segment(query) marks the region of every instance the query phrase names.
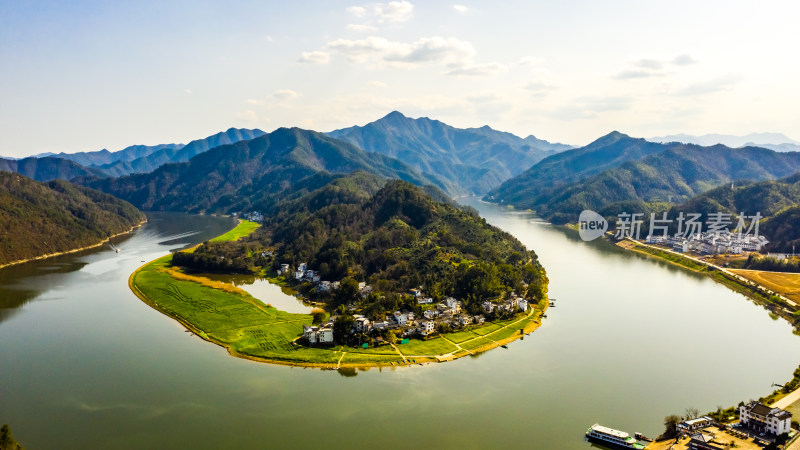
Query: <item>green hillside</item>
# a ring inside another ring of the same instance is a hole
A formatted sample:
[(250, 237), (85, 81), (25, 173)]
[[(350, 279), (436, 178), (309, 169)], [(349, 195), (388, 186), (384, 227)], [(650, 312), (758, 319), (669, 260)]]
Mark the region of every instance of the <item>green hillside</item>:
[(332, 174), (343, 174), (361, 170), (389, 178), (398, 178), (421, 185), (431, 182), (415, 170), (395, 159), (375, 153), (367, 153), (352, 145), (316, 132), (293, 128), (281, 128), (269, 134), (250, 140), (218, 147), (197, 155), (188, 162), (164, 165), (150, 174), (137, 174), (114, 179), (91, 179), (81, 180), (83, 184), (108, 192), (146, 210), (164, 210), (198, 212), (237, 212), (254, 209), (264, 211), (283, 198), (297, 195), (304, 189), (314, 189), (330, 182)]
[(132, 205), (106, 194), (83, 187), (77, 186), (65, 181), (54, 181), (47, 183), (40, 183), (18, 174), (0, 172), (0, 265), (20, 260), (58, 252), (62, 252), (95, 244), (112, 235), (126, 231), (146, 218)]

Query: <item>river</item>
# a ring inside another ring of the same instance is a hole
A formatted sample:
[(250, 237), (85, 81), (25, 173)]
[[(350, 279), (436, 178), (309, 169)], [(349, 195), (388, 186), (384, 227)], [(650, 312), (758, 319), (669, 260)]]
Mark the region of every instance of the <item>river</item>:
[[(0, 424), (8, 423), (18, 440), (34, 449), (95, 448), (345, 448), (378, 447), (581, 449), (592, 446), (583, 439), (585, 429), (596, 422), (623, 430), (659, 434), (664, 416), (691, 407), (706, 411), (769, 393), (771, 383), (787, 381), (800, 360), (800, 342), (786, 322), (772, 319), (767, 311), (709, 279), (621, 250), (603, 241), (584, 243), (573, 232), (466, 198), (490, 222), (510, 232), (539, 254), (550, 279), (550, 295), (557, 301), (538, 331), (501, 349), (443, 364), (343, 373), (271, 365), (230, 357), (225, 350), (189, 334), (179, 324), (145, 305), (128, 290), (127, 278), (137, 267), (173, 249), (207, 239), (232, 227), (231, 219), (175, 214), (150, 214), (150, 222), (132, 234), (113, 241), (123, 249), (119, 254), (106, 247), (0, 270)], [(253, 292), (277, 297), (284, 294), (254, 284)], [(284, 297), (279, 304), (302, 308)]]

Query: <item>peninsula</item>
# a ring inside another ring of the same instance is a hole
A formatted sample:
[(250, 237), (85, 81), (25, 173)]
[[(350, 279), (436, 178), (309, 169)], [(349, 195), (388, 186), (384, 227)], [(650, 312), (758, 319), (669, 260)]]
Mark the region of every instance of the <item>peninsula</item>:
[[(231, 232), (186, 251), (174, 253), (144, 265), (129, 277), (130, 288), (147, 304), (175, 319), (202, 338), (226, 348), (231, 355), (270, 363), (329, 368), (405, 365), (447, 361), (506, 345), (536, 329), (547, 306), (547, 278), (535, 255), (510, 235), (490, 226), (473, 211), (434, 199), (422, 189), (401, 181), (388, 181), (363, 173), (341, 177), (296, 199), (286, 200), (266, 214), (252, 211), (242, 215), (264, 223), (257, 227), (254, 221), (243, 221)], [(307, 314), (290, 314), (262, 302), (230, 284), (212, 281), (202, 273), (210, 271), (259, 273), (300, 292), (304, 298), (324, 307)]]

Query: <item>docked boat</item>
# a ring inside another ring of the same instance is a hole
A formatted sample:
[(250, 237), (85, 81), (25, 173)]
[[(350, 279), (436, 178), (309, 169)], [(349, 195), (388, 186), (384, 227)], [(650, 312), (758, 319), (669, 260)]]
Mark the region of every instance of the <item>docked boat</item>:
[(610, 447), (617, 448), (643, 450), (647, 448), (647, 444), (639, 441), (625, 432), (596, 424), (587, 429), (586, 436), (590, 441), (597, 442)]

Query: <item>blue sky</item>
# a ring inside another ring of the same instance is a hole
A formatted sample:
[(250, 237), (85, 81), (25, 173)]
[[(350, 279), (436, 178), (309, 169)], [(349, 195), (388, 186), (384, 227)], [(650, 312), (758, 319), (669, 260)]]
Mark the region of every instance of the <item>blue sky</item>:
[(324, 131), (372, 121), (395, 109), (413, 117), (429, 116), (459, 127), (489, 125), (497, 129), (573, 144), (584, 144), (613, 130), (643, 137), (683, 132), (692, 134), (776, 131), (800, 140), (800, 67), (795, 48), (800, 39), (799, 8), (794, 2), (679, 1), (665, 2), (617, 1), (382, 2), (334, 1), (304, 2), (46, 2), (6, 0), (0, 3), (0, 155), (19, 156), (49, 151), (116, 150), (132, 144), (186, 142), (233, 126), (271, 130), (281, 126), (297, 126)]

